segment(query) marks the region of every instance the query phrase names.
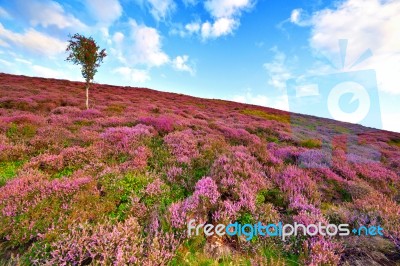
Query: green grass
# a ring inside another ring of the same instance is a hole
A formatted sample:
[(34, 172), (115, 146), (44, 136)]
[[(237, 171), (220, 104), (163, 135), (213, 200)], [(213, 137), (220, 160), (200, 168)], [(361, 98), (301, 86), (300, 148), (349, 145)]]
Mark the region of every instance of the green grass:
[(393, 139), (388, 142), (390, 145), (400, 147), (400, 139)]
[(301, 141), (300, 144), (302, 147), (311, 148), (319, 148), (323, 145), (322, 144), (321, 140), (317, 139), (308, 139)]
[[(224, 266), (233, 265), (248, 266), (252, 265), (251, 261), (255, 256), (255, 254), (248, 253), (239, 253), (235, 252), (225, 257), (222, 257), (217, 260), (213, 258), (203, 251), (207, 241), (204, 235), (197, 235), (185, 240), (178, 250), (176, 255), (168, 265), (173, 266), (188, 265), (194, 265), (215, 266), (213, 265)], [(284, 253), (281, 247), (273, 243), (263, 245), (261, 252), (258, 256), (261, 256), (265, 258), (266, 265), (277, 265), (279, 266), (283, 265), (294, 266), (301, 265), (299, 262), (299, 256), (294, 254)]]
[(30, 124), (20, 125), (14, 124), (16, 123), (11, 123), (9, 127), (6, 132), (6, 135), (10, 140), (15, 141), (21, 140), (23, 141), (28, 140), (32, 138), (36, 135), (37, 130), (35, 126)]
[(240, 113), (256, 117), (261, 118), (268, 120), (272, 120), (284, 123), (290, 123), (290, 116), (286, 114), (274, 114), (265, 112), (260, 110), (249, 109), (245, 109), (241, 111), (240, 112)]
[(77, 120), (79, 121), (75, 121), (74, 124), (75, 125), (79, 126), (77, 127), (84, 126), (90, 126), (94, 124), (94, 121), (86, 120)]
[(107, 114), (112, 115), (119, 115), (123, 113), (125, 110), (126, 108), (127, 107), (119, 104), (112, 104), (108, 106), (107, 107), (105, 110)]
[(148, 162), (148, 166), (149, 170), (153, 170), (157, 172), (163, 172), (164, 165), (165, 165), (169, 157), (171, 156), (167, 148), (164, 144), (162, 137), (154, 137), (149, 141), (148, 146), (151, 149), (152, 153), (152, 157), (149, 158)]
[[(329, 183), (331, 187), (328, 191), (332, 193), (332, 192), (336, 192), (339, 195), (342, 202), (352, 202), (353, 200), (352, 196), (348, 190), (347, 190), (340, 184), (337, 181), (333, 180), (328, 180), (328, 185)], [(331, 196), (332, 198), (332, 195)]]
[(261, 138), (266, 140), (269, 142), (273, 142), (278, 143), (280, 142), (279, 138), (279, 134), (275, 131), (269, 128), (261, 128), (259, 127), (253, 130), (248, 129), (247, 131), (252, 134), (254, 134)]
[(268, 190), (263, 190), (258, 193), (256, 197), (256, 200), (257, 204), (262, 204), (267, 202), (272, 203), (275, 207), (286, 208), (288, 204), (288, 203), (283, 194), (282, 191), (277, 188), (273, 188)]
[(23, 165), (23, 161), (13, 161), (11, 162), (1, 162), (0, 165), (0, 186), (3, 186), (9, 180), (15, 177), (17, 173), (17, 170)]
[(54, 178), (59, 178), (71, 176), (75, 170), (75, 169), (71, 167), (67, 167), (65, 168), (59, 172), (56, 173), (51, 176)]
[(111, 184), (109, 184), (108, 191), (107, 193), (114, 193), (117, 200), (118, 201), (116, 209), (110, 214), (110, 216), (119, 220), (124, 220), (128, 214), (130, 203), (130, 197), (133, 196), (144, 197), (144, 188), (152, 181), (147, 176), (137, 173), (131, 172), (126, 174), (120, 179), (116, 180), (115, 183), (111, 181)]

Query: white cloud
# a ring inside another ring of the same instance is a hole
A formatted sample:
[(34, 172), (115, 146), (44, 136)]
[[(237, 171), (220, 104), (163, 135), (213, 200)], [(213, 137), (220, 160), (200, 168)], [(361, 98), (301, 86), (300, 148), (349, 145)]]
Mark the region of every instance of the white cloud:
[(264, 63), (264, 67), (267, 71), (268, 77), (269, 75), (268, 84), (271, 86), (275, 88), (280, 89), (282, 90), (286, 88), (286, 82), (288, 79), (293, 77), (290, 71), (286, 65), (285, 66), (286, 59), (286, 55), (275, 48), (271, 49), (275, 54), (273, 59), (272, 62)]
[(294, 9), (291, 13), (290, 21), (293, 23), (298, 24), (299, 20), (300, 22), (300, 18), (302, 10), (303, 9)]
[(120, 67), (113, 70), (113, 73), (117, 73), (121, 75), (127, 80), (132, 81), (138, 83), (143, 83), (151, 79), (147, 70), (138, 69), (126, 67)]
[(212, 16), (216, 18), (229, 17), (233, 17), (239, 15), (243, 10), (251, 8), (253, 4), (251, 0), (207, 0), (204, 4), (205, 8), (209, 11)]
[(372, 50), (373, 56), (353, 69), (375, 69), (377, 73), (378, 86), (383, 91), (391, 93), (400, 94), (400, 63), (400, 35), (398, 30), (400, 23), (400, 1), (394, 0), (346, 0), (336, 5), (335, 8), (322, 10), (317, 12), (312, 15), (310, 22), (312, 29), (310, 43), (313, 49), (325, 55), (333, 61), (340, 61), (337, 39), (348, 39), (349, 41), (346, 62), (347, 67), (353, 64), (361, 54), (368, 48)]
[[(203, 3), (205, 8), (209, 13), (213, 21), (197, 22), (193, 22), (186, 24), (185, 29), (189, 34), (198, 33), (200, 34), (203, 40), (211, 38), (216, 38), (227, 35), (231, 34), (239, 27), (240, 23), (240, 17), (243, 11), (249, 10), (254, 6), (255, 1), (249, 0), (208, 0)], [(182, 34), (181, 32), (180, 36), (185, 36), (188, 34)]]
[(32, 71), (35, 75), (47, 78), (66, 78), (66, 77), (63, 71), (60, 71), (52, 69), (38, 65), (32, 65), (31, 67)]
[(97, 19), (100, 23), (109, 24), (110, 24), (119, 18), (122, 14), (122, 8), (118, 0), (86, 0), (86, 4), (87, 8), (95, 19)]
[(188, 24), (187, 25), (186, 23), (185, 28), (190, 34), (199, 32), (199, 31), (201, 27), (199, 23), (197, 22), (193, 22)]
[(138, 25), (135, 20), (131, 20), (130, 24), (132, 29), (131, 36), (133, 40), (133, 44), (131, 49), (132, 55), (132, 59), (135, 64), (141, 64), (146, 65), (150, 67), (155, 66), (160, 66), (169, 62), (169, 58), (167, 54), (162, 51), (161, 46), (161, 38), (157, 30), (153, 28), (142, 25)]
[(163, 20), (175, 10), (176, 6), (175, 2), (172, 0), (147, 0), (150, 6), (150, 12), (154, 18), (158, 21)]
[(298, 9), (294, 9), (291, 13), (291, 15), (289, 19), (289, 21), (299, 26), (306, 26), (311, 25), (311, 21), (308, 15), (306, 15), (303, 9), (299, 8)]
[(0, 63), (8, 67), (10, 67), (14, 65), (13, 63), (3, 59), (0, 59)]
[[(135, 20), (130, 20), (131, 31), (129, 37), (119, 32), (114, 33), (112, 37), (112, 42), (114, 45), (110, 51), (124, 66), (115, 69), (114, 72), (125, 76), (128, 80), (136, 82), (144, 82), (150, 79), (150, 75), (149, 70), (154, 67), (159, 67), (164, 65), (168, 65), (179, 71), (185, 71), (193, 75), (196, 73), (192, 62), (190, 62), (188, 55), (177, 56), (171, 59), (162, 49), (162, 39), (158, 31), (154, 28), (142, 24), (138, 24)], [(145, 68), (146, 70), (140, 69)]]
[(66, 14), (63, 8), (59, 3), (52, 1), (26, 1), (24, 5), (24, 9), (22, 12), (29, 18), (31, 25), (35, 26), (40, 25), (46, 27), (53, 25), (61, 29), (68, 28), (72, 28), (83, 29), (87, 26), (71, 14)]
[(234, 19), (230, 18), (226, 18), (225, 17), (217, 19), (212, 25), (208, 22), (203, 23), (201, 30), (201, 34), (204, 39), (210, 38), (210, 37), (214, 38), (226, 35), (231, 34), (233, 31), (238, 25), (238, 21)]
[(22, 63), (28, 65), (32, 65), (32, 62), (21, 58), (15, 58), (14, 60), (17, 62)]
[(33, 29), (29, 29), (23, 33), (16, 33), (9, 30), (5, 29), (0, 22), (0, 45), (5, 46), (15, 45), (25, 50), (38, 54), (42, 55), (53, 56), (61, 53), (65, 51), (67, 45), (68, 44), (60, 40), (44, 34), (37, 31)]
[(182, 56), (177, 56), (172, 62), (172, 64), (175, 69), (179, 71), (184, 71), (188, 72), (192, 75), (196, 74), (194, 68), (189, 65), (188, 64), (189, 57), (188, 55), (184, 55)]
[(399, 132), (400, 134), (400, 123), (399, 116), (400, 118), (400, 113), (382, 113), (382, 118), (383, 128), (386, 130), (397, 132)]
[(117, 44), (121, 44), (123, 41), (125, 37), (123, 33), (119, 32), (115, 32), (117, 33), (114, 33), (112, 40)]
[(13, 18), (11, 16), (4, 8), (0, 7), (0, 18), (5, 19), (9, 19)]
[(288, 104), (288, 100), (286, 95), (277, 96), (273, 97), (269, 97), (265, 95), (258, 94), (254, 96), (252, 92), (249, 88), (246, 92), (247, 93), (235, 95), (231, 98), (232, 101), (256, 105), (269, 107), (287, 111), (288, 110), (289, 110)]

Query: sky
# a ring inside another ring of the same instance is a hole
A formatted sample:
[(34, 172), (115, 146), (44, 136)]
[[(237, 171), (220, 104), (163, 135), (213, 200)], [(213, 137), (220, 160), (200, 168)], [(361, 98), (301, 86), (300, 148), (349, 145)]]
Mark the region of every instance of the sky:
[[(53, 0), (0, 0), (0, 72), (25, 75), (78, 80), (82, 80), (79, 67), (65, 61), (68, 35), (78, 33), (93, 37), (101, 48), (105, 48), (108, 54), (95, 77), (93, 82), (136, 87), (143, 87), (207, 98), (216, 98), (265, 106), (358, 123), (377, 128), (400, 132), (400, 0), (340, 0), (336, 1), (314, 0), (88, 0), (57, 1)], [(341, 81), (350, 82), (340, 91)], [(308, 108), (298, 107), (299, 102), (306, 104)], [(317, 101), (324, 103), (316, 106), (309, 104)], [(307, 101), (300, 98), (303, 94), (307, 96)], [(291, 88), (295, 88), (295, 93), (289, 93)], [(334, 109), (336, 103), (342, 110)], [(318, 88), (326, 92), (318, 94)]]

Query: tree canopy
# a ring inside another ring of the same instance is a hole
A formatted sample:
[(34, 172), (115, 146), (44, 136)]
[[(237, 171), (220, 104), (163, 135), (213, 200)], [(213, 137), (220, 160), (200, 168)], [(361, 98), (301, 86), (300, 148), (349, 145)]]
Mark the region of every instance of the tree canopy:
[(86, 37), (77, 33), (72, 36), (69, 36), (70, 38), (68, 46), (66, 50), (69, 54), (66, 60), (72, 62), (77, 65), (82, 65), (81, 71), (83, 76), (87, 83), (89, 83), (93, 80), (98, 68), (102, 62), (104, 57), (107, 55), (104, 48), (100, 52), (100, 47), (96, 43), (92, 37)]

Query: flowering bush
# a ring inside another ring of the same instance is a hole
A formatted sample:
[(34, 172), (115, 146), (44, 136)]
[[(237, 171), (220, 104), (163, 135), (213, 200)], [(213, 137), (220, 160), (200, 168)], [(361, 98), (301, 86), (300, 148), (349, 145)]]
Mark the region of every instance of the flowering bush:
[[(49, 258), (45, 262), (49, 264), (53, 264), (62, 265), (67, 264), (80, 265), (88, 262), (109, 265), (125, 265), (129, 264), (142, 265), (161, 265), (167, 262), (173, 257), (178, 241), (169, 235), (160, 235), (152, 240), (149, 245), (146, 245), (145, 240), (142, 236), (142, 228), (134, 217), (129, 217), (125, 221), (114, 224), (110, 221), (94, 226), (94, 227), (86, 223), (70, 228), (69, 232), (61, 236), (59, 240), (55, 242), (50, 246), (51, 250)], [(42, 264), (44, 261), (36, 260), (34, 264)]]
[(123, 127), (107, 128), (104, 133), (101, 134), (101, 137), (104, 141), (99, 149), (103, 151), (102, 152), (104, 157), (110, 156), (117, 156), (121, 154), (125, 154), (128, 155), (136, 160), (133, 164), (138, 164), (139, 168), (143, 164), (143, 160), (146, 160), (148, 156), (148, 150), (144, 147), (139, 147), (142, 141), (153, 136), (154, 130), (151, 126), (147, 126), (142, 124), (139, 124), (133, 127)]
[(338, 255), (342, 251), (342, 247), (337, 243), (322, 238), (316, 237), (311, 239), (307, 242), (306, 248), (308, 248), (309, 255), (306, 260), (307, 265), (313, 266), (322, 265), (338, 265), (340, 260), (340, 256)]
[(156, 130), (163, 133), (167, 133), (173, 131), (174, 129), (174, 122), (172, 118), (167, 116), (164, 116), (160, 117), (144, 117), (139, 119), (139, 122), (149, 125), (154, 126), (155, 129), (156, 127)]
[[(340, 246), (337, 239), (326, 237), (293, 237), (283, 243), (276, 238), (260, 237), (245, 243), (242, 237), (206, 237), (202, 235), (181, 241), (181, 235), (188, 219), (196, 219), (196, 223), (254, 223), (258, 222), (347, 223), (354, 225), (381, 225), (386, 235), (395, 244), (400, 243), (400, 134), (383, 131), (369, 132), (362, 126), (298, 115), (263, 107), (256, 107), (227, 101), (202, 99), (145, 89), (96, 84), (96, 92), (91, 98), (96, 107), (86, 110), (79, 98), (83, 97), (82, 83), (0, 74), (0, 264), (75, 265), (164, 265), (209, 264), (219, 258), (222, 264), (289, 264), (288, 260), (308, 265), (331, 265), (344, 264), (351, 251), (346, 245)], [(373, 254), (378, 248), (371, 246), (367, 249)]]
[(197, 141), (191, 130), (189, 129), (184, 131), (178, 132), (174, 132), (169, 134), (164, 137), (164, 140), (168, 147), (172, 148), (172, 154), (176, 157), (178, 162), (185, 163), (190, 163), (191, 159), (196, 158), (199, 154), (197, 147)]

